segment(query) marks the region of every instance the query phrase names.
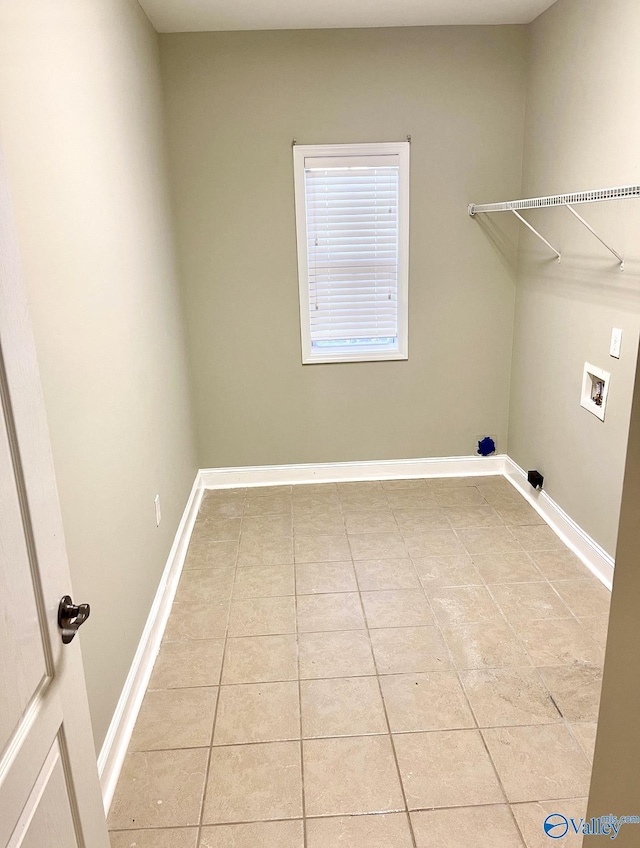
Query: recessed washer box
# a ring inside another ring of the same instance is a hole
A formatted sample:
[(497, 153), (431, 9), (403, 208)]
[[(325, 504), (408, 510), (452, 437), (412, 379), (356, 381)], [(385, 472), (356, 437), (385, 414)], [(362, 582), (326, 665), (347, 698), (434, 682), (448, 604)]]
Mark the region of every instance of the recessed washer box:
[(581, 406), (591, 412), (602, 421), (604, 421), (610, 378), (610, 373), (585, 361), (583, 376), (581, 400)]

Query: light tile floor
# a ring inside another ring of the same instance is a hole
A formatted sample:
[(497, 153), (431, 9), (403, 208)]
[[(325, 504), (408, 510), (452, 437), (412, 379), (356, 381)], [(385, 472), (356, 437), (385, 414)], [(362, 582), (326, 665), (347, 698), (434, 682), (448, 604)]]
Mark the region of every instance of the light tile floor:
[[(524, 848), (542, 848), (548, 841), (541, 826), (547, 814), (584, 815), (594, 743), (609, 595), (505, 479), (490, 477), (287, 486), (206, 492), (165, 636), (135, 729), (109, 817), (113, 848)], [(576, 848), (579, 840), (567, 837), (564, 848)]]

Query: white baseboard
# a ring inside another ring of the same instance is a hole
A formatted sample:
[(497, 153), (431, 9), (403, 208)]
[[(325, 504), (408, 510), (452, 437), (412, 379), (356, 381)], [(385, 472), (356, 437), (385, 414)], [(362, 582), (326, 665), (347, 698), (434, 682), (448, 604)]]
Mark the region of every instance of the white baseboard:
[(544, 491), (535, 490), (528, 482), (526, 472), (507, 456), (506, 458), (504, 475), (536, 510), (560, 538), (607, 588), (611, 591), (615, 560), (593, 539)]
[(427, 477), (474, 476), (499, 475), (504, 473), (506, 455), (497, 455), (488, 457), (473, 456), (428, 458), (307, 464), (268, 466), (202, 469), (199, 474), (204, 488), (221, 488), (267, 486), (329, 482), (404, 479)]
[(98, 758), (98, 767), (105, 811), (108, 813), (131, 736), (161, 643), (183, 566), (189, 541), (203, 494), (203, 486), (198, 472), (192, 488), (171, 549), (135, 655)]

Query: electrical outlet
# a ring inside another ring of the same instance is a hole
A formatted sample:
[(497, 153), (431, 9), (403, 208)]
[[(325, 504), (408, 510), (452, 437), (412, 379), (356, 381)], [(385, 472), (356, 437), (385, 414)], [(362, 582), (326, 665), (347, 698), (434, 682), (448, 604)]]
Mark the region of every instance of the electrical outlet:
[(156, 522), (156, 526), (159, 526), (161, 521), (161, 512), (160, 497), (158, 493), (154, 500), (155, 510)]
[(622, 329), (618, 328), (613, 328), (612, 330), (610, 348), (610, 356), (619, 359), (620, 357), (621, 347), (622, 333)]

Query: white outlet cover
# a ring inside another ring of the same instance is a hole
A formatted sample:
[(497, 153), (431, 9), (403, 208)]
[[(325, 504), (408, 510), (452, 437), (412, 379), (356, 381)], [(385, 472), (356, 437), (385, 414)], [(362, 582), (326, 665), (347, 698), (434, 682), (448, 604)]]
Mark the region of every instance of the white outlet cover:
[[(589, 411), (602, 421), (604, 421), (610, 381), (610, 373), (585, 361), (583, 372), (582, 390), (580, 403), (582, 407)], [(599, 402), (594, 399), (597, 395)]]
[(612, 330), (610, 348), (610, 356), (619, 359), (620, 357), (621, 349), (622, 333), (622, 329), (618, 328), (613, 328)]
[(155, 508), (156, 526), (159, 526), (161, 521), (161, 511), (160, 498), (159, 494), (155, 496), (154, 502)]

